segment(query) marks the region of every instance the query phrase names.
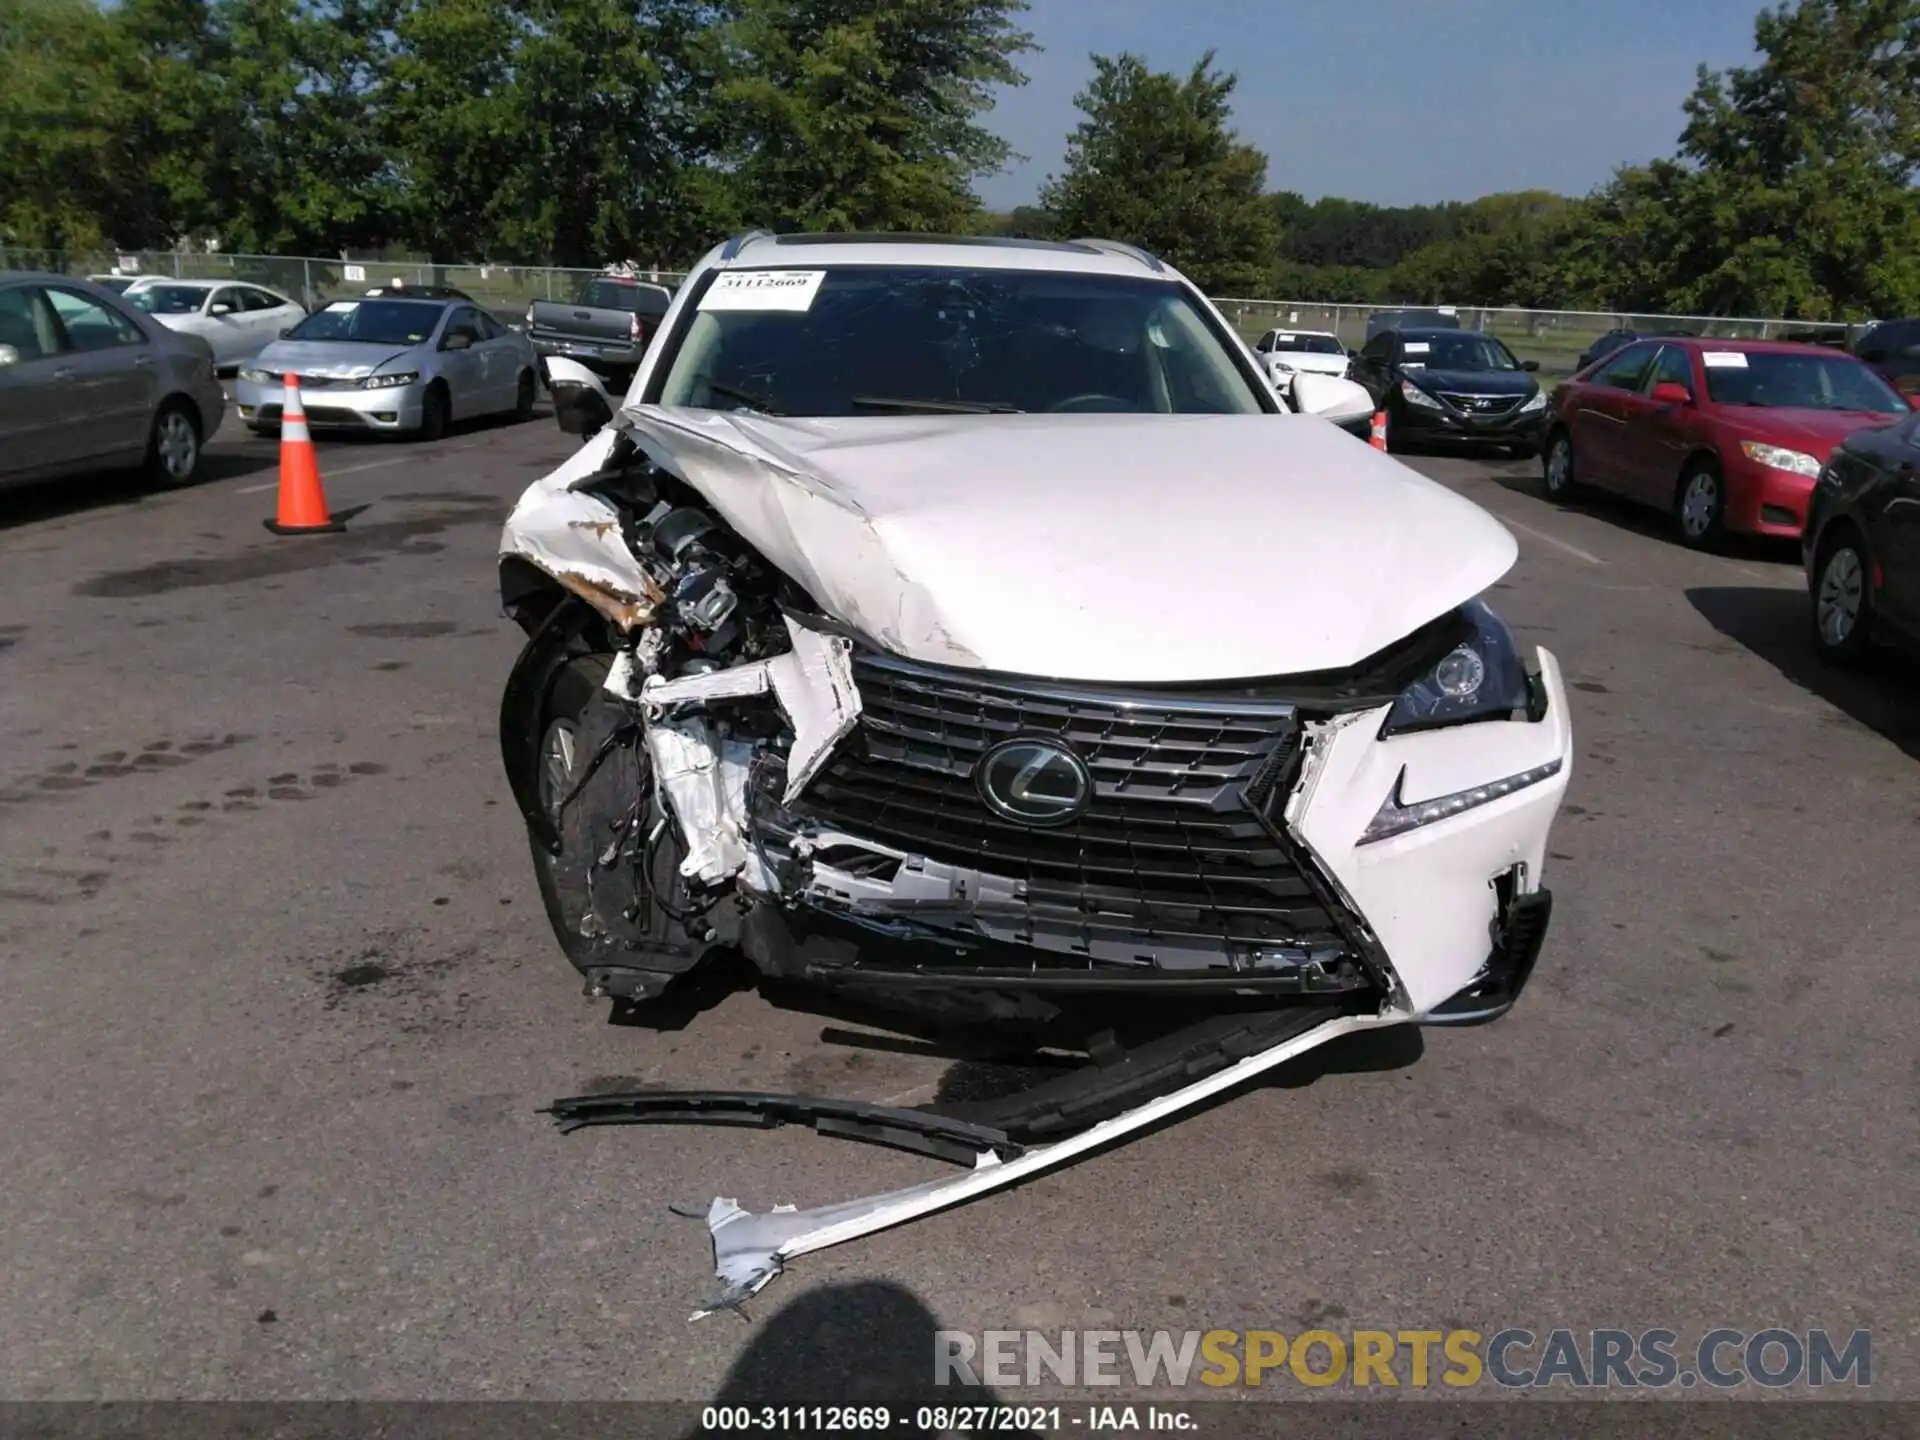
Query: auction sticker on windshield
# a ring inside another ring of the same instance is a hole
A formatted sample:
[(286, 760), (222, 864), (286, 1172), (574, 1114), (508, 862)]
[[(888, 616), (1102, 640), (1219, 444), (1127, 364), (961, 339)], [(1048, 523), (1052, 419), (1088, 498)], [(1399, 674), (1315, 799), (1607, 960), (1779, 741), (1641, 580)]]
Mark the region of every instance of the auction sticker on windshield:
[(769, 311), (806, 312), (810, 309), (827, 272), (820, 270), (762, 270), (758, 271), (727, 271), (719, 274), (703, 296), (698, 307), (702, 311)]
[(1747, 356), (1741, 352), (1703, 352), (1702, 358), (1704, 365), (1710, 368), (1748, 368)]

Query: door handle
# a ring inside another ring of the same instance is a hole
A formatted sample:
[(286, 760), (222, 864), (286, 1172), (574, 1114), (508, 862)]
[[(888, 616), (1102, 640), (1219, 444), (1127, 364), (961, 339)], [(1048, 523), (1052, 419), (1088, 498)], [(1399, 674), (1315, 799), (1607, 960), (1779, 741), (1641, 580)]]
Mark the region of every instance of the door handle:
[(55, 379), (64, 380), (73, 378), (77, 372), (76, 368), (72, 366), (63, 366), (55, 369), (53, 373)]
[(151, 356), (147, 355), (135, 356), (134, 363), (137, 368), (151, 368), (153, 361)]

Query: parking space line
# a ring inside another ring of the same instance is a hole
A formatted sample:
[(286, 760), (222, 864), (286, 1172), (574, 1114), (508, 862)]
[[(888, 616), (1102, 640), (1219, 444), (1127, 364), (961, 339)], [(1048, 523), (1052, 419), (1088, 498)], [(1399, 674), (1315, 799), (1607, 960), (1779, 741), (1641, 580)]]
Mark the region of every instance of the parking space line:
[[(323, 470), (323, 479), (348, 475), (420, 460), (421, 454), (411, 452), (356, 465)], [(276, 489), (279, 483), (277, 477), (275, 481), (238, 488), (233, 494), (245, 495)], [(441, 447), (432, 453), (436, 455), (476, 448), (480, 442), (475, 443)]]
[(1608, 562), (1568, 542), (1503, 515), (1498, 515), (1502, 523), (1587, 563), (1597, 566), (1605, 566)]

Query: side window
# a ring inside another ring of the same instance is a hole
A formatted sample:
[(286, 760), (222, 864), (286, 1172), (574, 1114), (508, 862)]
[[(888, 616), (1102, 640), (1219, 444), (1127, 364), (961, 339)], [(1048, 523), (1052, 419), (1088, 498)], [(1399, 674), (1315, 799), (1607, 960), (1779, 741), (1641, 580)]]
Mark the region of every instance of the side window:
[(15, 286), (0, 290), (0, 344), (15, 352), (13, 363), (23, 363), (56, 354), (62, 347), (58, 321), (42, 289), (32, 286)]
[(207, 303), (205, 313), (211, 315), (216, 307), (223, 305), (229, 307), (229, 313), (238, 313), (244, 309), (240, 290), (234, 287), (223, 287), (214, 292)]
[(504, 327), (491, 315), (483, 311), (476, 313), (479, 331), (482, 338), (489, 341), (498, 339), (507, 333)]
[(1656, 348), (1649, 344), (1634, 344), (1626, 347), (1608, 359), (1596, 378), (1602, 384), (1611, 388), (1633, 391), (1639, 390)]
[(73, 291), (59, 288), (48, 288), (45, 295), (66, 335), (67, 347), (78, 352), (98, 351), (143, 343), (146, 337), (133, 322), (96, 300)]
[(456, 335), (465, 334), (470, 342), (477, 344), (482, 339), (476, 312), (467, 307), (460, 307), (454, 311), (448, 320), (441, 344), (444, 349), (447, 342)]
[(1261, 337), (1256, 348), (1261, 352), (1268, 353), (1272, 351), (1277, 333), (1276, 331), (1269, 331)]
[(1695, 392), (1690, 355), (1685, 351), (1673, 345), (1662, 349), (1645, 382), (1645, 389), (1649, 394), (1655, 386), (1664, 383), (1680, 384), (1691, 394)]
[(250, 287), (239, 289), (242, 310), (252, 313), (262, 312), (279, 308), (283, 303), (280, 298), (266, 291)]

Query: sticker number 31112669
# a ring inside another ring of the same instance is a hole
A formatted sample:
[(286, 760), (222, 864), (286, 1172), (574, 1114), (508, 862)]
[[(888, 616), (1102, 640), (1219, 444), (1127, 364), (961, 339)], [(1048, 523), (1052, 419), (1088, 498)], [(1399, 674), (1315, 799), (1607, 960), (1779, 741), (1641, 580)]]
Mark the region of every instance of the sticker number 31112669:
[(698, 308), (702, 311), (769, 311), (806, 312), (810, 309), (825, 277), (825, 270), (764, 270), (722, 271), (701, 298)]

